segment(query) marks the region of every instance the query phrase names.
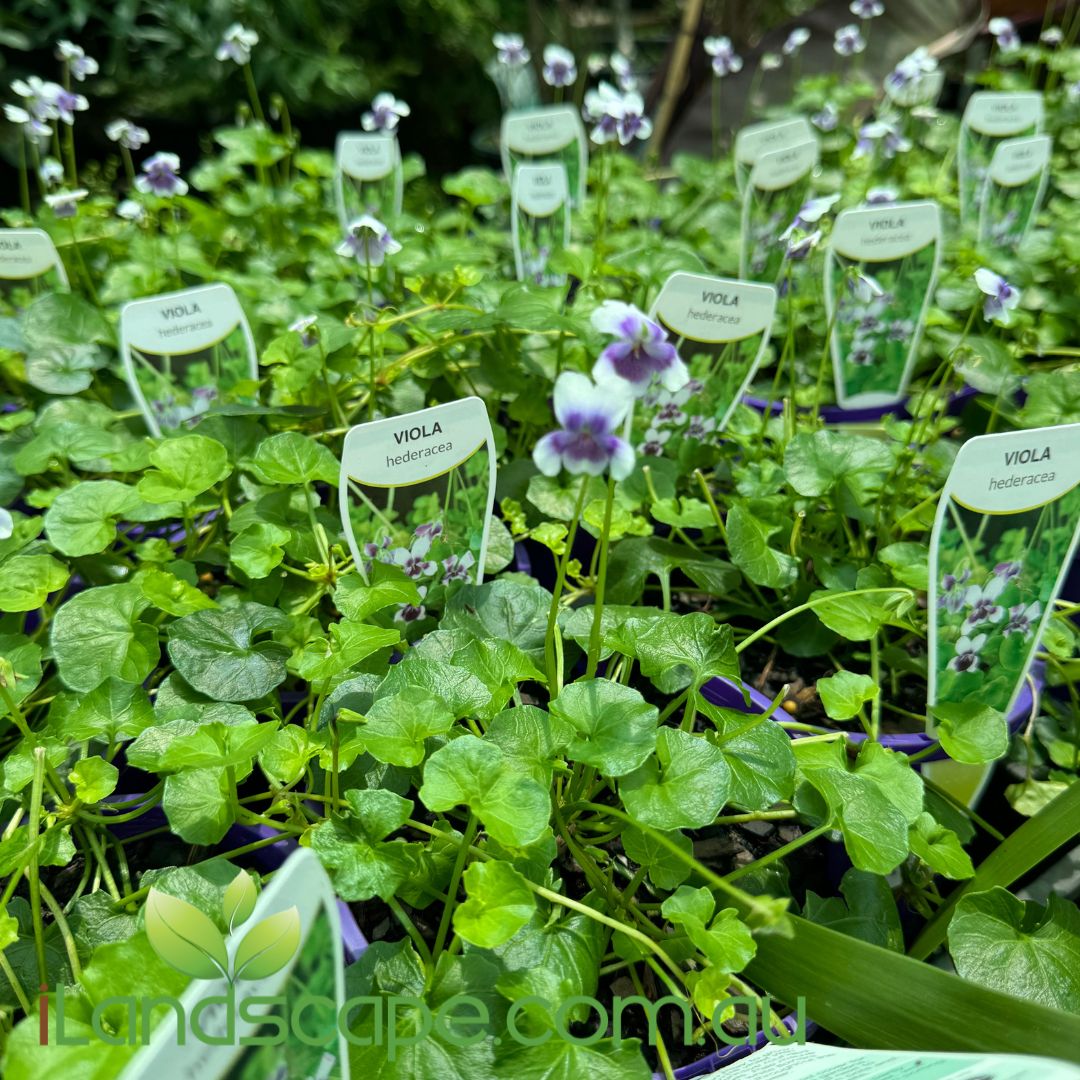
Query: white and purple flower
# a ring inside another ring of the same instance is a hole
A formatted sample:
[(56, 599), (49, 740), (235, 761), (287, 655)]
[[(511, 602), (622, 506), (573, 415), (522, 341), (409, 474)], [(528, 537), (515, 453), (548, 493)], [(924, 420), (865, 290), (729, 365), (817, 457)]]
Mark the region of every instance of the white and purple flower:
[(1004, 611), (997, 601), (1006, 585), (1006, 578), (992, 575), (982, 586), (972, 585), (965, 590), (964, 601), (969, 610), (963, 625), (965, 630), (971, 630), (985, 623), (997, 623), (1004, 617)]
[(259, 43), (259, 37), (257, 32), (248, 29), (239, 23), (233, 23), (226, 30), (215, 52), (215, 58), (221, 62), (231, 61), (241, 66), (249, 63), (252, 49)]
[(854, 149), (852, 153), (852, 158), (859, 158), (870, 154), (880, 148), (885, 158), (890, 160), (900, 153), (906, 152), (912, 148), (912, 142), (904, 136), (900, 128), (890, 120), (877, 119), (862, 126)]
[(130, 151), (138, 150), (150, 140), (147, 130), (134, 124), (127, 119), (121, 118), (108, 123), (105, 128), (107, 138)]
[(646, 430), (643, 441), (638, 447), (638, 452), (644, 456), (652, 456), (659, 457), (663, 455), (665, 443), (671, 438), (672, 433), (670, 429), (650, 427)]
[(730, 38), (725, 36), (711, 36), (704, 39), (704, 49), (711, 59), (713, 74), (718, 78), (722, 78), (740, 71), (743, 66), (743, 60), (735, 51)]
[(577, 79), (577, 70), (575, 56), (567, 49), (555, 43), (545, 46), (543, 54), (543, 68), (542, 73), (545, 83), (555, 88), (565, 88), (573, 85)]
[(116, 206), (116, 212), (117, 216), (125, 220), (138, 223), (144, 220), (146, 216), (145, 208), (139, 203), (131, 199), (124, 199)]
[(987, 634), (979, 634), (973, 637), (961, 636), (956, 643), (954, 656), (948, 663), (949, 668), (960, 673), (979, 670), (979, 654), (987, 642)]
[(371, 215), (364, 215), (351, 222), (344, 238), (337, 246), (336, 253), (344, 257), (352, 257), (372, 267), (377, 267), (382, 265), (387, 255), (393, 255), (401, 250), (401, 244), (393, 239), (386, 226)]
[(309, 349), (319, 341), (319, 330), (317, 324), (318, 315), (309, 315), (297, 319), (289, 326), (289, 330), (299, 334), (302, 346)]
[(443, 572), (442, 584), (447, 585), (455, 581), (468, 582), (471, 578), (471, 572), (476, 562), (475, 557), (471, 551), (460, 556), (456, 555), (451, 555), (443, 561)]
[[(424, 618), (426, 614), (426, 608), (423, 603), (418, 604), (401, 604), (393, 617), (395, 621), (408, 623), (417, 621)], [(427, 597), (427, 586), (420, 585), (417, 590), (421, 600)]]
[(958, 614), (962, 609), (964, 605), (965, 586), (971, 575), (970, 569), (965, 569), (957, 575), (947, 573), (943, 575), (939, 599), (946, 610), (953, 614)]
[(1017, 51), (1021, 45), (1021, 39), (1012, 21), (1004, 17), (997, 17), (989, 20), (987, 27), (989, 33), (994, 36), (997, 47), (1002, 53), (1011, 53)]
[(57, 116), (62, 122), (70, 126), (74, 125), (75, 113), (85, 111), (89, 108), (89, 103), (86, 97), (62, 87), (58, 87), (53, 100)]
[(411, 578), (416, 579), (433, 576), (438, 571), (438, 564), (427, 557), (432, 543), (431, 538), (426, 536), (415, 536), (411, 548), (399, 547), (394, 549), (390, 552), (388, 561), (402, 568), (406, 575)]
[(1003, 630), (1003, 636), (1019, 633), (1025, 639), (1031, 635), (1041, 615), (1042, 611), (1040, 603), (1036, 601), (1025, 606), (1022, 602), (1009, 608), (1009, 621)]
[(1064, 31), (1059, 27), (1055, 26), (1051, 26), (1041, 33), (1040, 38), (1040, 42), (1049, 47), (1058, 47), (1064, 40)]
[(788, 241), (797, 230), (805, 231), (808, 225), (816, 225), (840, 198), (840, 194), (836, 193), (826, 196), (821, 196), (808, 199), (800, 208), (795, 217), (783, 232), (778, 236), (781, 241)]
[(833, 49), (840, 57), (849, 57), (863, 52), (866, 47), (866, 42), (857, 24), (850, 24), (840, 28), (835, 32)]
[(77, 213), (77, 204), (90, 194), (85, 188), (67, 191), (62, 191), (50, 194), (46, 194), (44, 198), (56, 217), (61, 219), (74, 218)]
[(151, 194), (165, 198), (187, 195), (188, 185), (179, 175), (180, 161), (178, 156), (171, 153), (159, 152), (142, 162), (142, 174), (134, 179), (135, 188), (144, 194)]
[(831, 102), (826, 102), (821, 110), (811, 116), (811, 122), (821, 131), (826, 133), (834, 131), (838, 127), (839, 113), (837, 107)]
[(73, 78), (81, 82), (88, 76), (97, 74), (100, 66), (96, 60), (86, 55), (84, 50), (79, 46), (67, 40), (59, 40), (56, 46), (56, 56), (66, 64)]
[(624, 112), (624, 100), (622, 94), (610, 83), (602, 81), (596, 89), (591, 89), (585, 94), (583, 104), (583, 116), (594, 126), (589, 136), (593, 142), (600, 145), (620, 139), (620, 127)]
[(510, 68), (516, 68), (524, 66), (530, 60), (531, 55), (521, 35), (505, 33), (495, 33), (492, 42), (497, 51), (497, 61)]
[(880, 0), (852, 0), (849, 6), (849, 11), (861, 20), (866, 21), (880, 16), (884, 14), (885, 8), (884, 3)]
[(592, 313), (592, 325), (598, 330), (615, 338), (601, 353), (593, 369), (593, 378), (603, 385), (613, 380), (623, 380), (636, 398), (643, 396), (655, 380), (668, 391), (678, 391), (689, 381), (689, 373), (663, 328), (648, 318), (637, 307), (608, 299)]
[(382, 92), (375, 95), (370, 109), (363, 114), (361, 121), (364, 132), (393, 132), (397, 129), (400, 119), (410, 116), (410, 106), (402, 100), (396, 98), (392, 93)]
[(798, 54), (802, 47), (809, 39), (811, 35), (810, 30), (804, 27), (796, 27), (789, 34), (782, 47), (783, 54), (787, 56), (794, 56)]
[(38, 174), (42, 182), (46, 187), (51, 188), (59, 183), (63, 180), (65, 174), (63, 165), (57, 160), (51, 157), (46, 157), (38, 169)]
[(644, 115), (644, 102), (641, 95), (636, 91), (630, 90), (623, 95), (621, 115), (618, 121), (618, 138), (621, 145), (629, 145), (636, 139), (647, 140), (652, 133), (652, 124), (650, 119)]
[(586, 375), (575, 372), (562, 372), (556, 382), (554, 392), (554, 409), (560, 428), (542, 437), (534, 447), (533, 460), (542, 474), (555, 477), (563, 467), (572, 474), (600, 475), (608, 469), (615, 480), (625, 479), (633, 471), (635, 456), (632, 447), (617, 434), (634, 401), (624, 383), (612, 382), (597, 387)]
[(890, 205), (898, 200), (898, 194), (896, 190), (890, 187), (876, 187), (868, 190), (865, 197), (866, 204), (872, 206)]
[(984, 318), (1003, 326), (1010, 325), (1012, 318), (1012, 312), (1020, 303), (1021, 293), (1003, 277), (984, 267), (975, 271), (974, 278), (980, 290), (986, 297), (983, 308)]

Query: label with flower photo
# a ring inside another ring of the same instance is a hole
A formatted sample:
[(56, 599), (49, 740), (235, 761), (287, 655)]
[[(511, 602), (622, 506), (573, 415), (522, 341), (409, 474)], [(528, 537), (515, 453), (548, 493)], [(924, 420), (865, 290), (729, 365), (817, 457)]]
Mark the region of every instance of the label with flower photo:
[(1052, 140), (1047, 134), (999, 141), (995, 148), (979, 202), (979, 241), (992, 247), (1014, 249), (1022, 242), (1042, 203), (1048, 182)]
[(264, 1080), (269, 1077), (305, 1077), (311, 1080), (349, 1080), (348, 1046), (337, 1024), (346, 1002), (344, 953), (338, 903), (326, 872), (313, 852), (299, 848), (284, 863), (261, 893), (247, 870), (238, 870), (221, 897), (221, 907), (212, 917), (202, 906), (152, 888), (146, 906), (146, 932), (151, 946), (167, 964), (193, 977), (179, 999), (155, 998), (158, 1004), (175, 1002), (121, 1074), (121, 1080), (149, 1080), (164, 1076), (195, 1076), (220, 1080)]
[(120, 353), (127, 382), (153, 436), (177, 427), (221, 403), (254, 403), (258, 391), (258, 362), (254, 339), (239, 301), (230, 285), (218, 283), (132, 301), (121, 308), (119, 329)]
[(753, 166), (743, 197), (741, 224), (740, 277), (775, 284), (784, 260), (784, 248), (780, 236), (793, 221), (809, 195), (812, 176), (820, 158), (820, 142), (814, 139), (760, 155)]
[(969, 98), (961, 122), (957, 149), (958, 187), (961, 222), (977, 222), (980, 196), (987, 178), (996, 147), (1002, 139), (1039, 134), (1043, 127), (1044, 107), (1042, 93), (1035, 91), (1015, 92), (993, 91), (978, 91)]
[(974, 437), (961, 446), (940, 499), (931, 540), (929, 568), (929, 705), (975, 700), (1007, 714), (1018, 695), (1080, 540), (1080, 423)]
[(339, 497), (342, 523), (357, 570), (368, 581), (385, 573), (381, 567), (389, 564), (415, 584), (418, 596), (401, 605), (395, 617), (400, 622), (417, 623), (425, 618), (430, 607), (441, 611), (448, 592), (459, 583), (481, 583), (485, 570), (501, 569), (510, 559), (487, 557), (495, 490), (496, 456), (493, 433), (484, 401), (477, 397), (469, 397), (400, 416), (379, 419), (353, 427), (346, 435), (341, 458)]
[(567, 173), (562, 163), (520, 165), (515, 171), (511, 188), (511, 228), (517, 280), (545, 286), (562, 286), (566, 280), (565, 275), (548, 271), (548, 261), (553, 253), (569, 245), (571, 224)]
[(758, 159), (764, 154), (819, 140), (818, 136), (805, 117), (797, 116), (785, 120), (760, 122), (742, 128), (736, 133), (734, 144), (735, 180), (740, 194), (744, 193), (751, 172)]
[(674, 435), (681, 441), (689, 438), (701, 441), (724, 428), (752, 380), (768, 348), (777, 300), (776, 288), (768, 285), (678, 271), (667, 279), (650, 312), (650, 317), (670, 334), (693, 379), (687, 387), (675, 392), (662, 391), (650, 416), (644, 444), (662, 446)]
[(64, 265), (52, 239), (44, 230), (5, 228), (0, 230), (0, 292), (6, 292), (10, 288), (28, 285), (35, 289), (60, 287), (66, 290), (69, 284)]
[(882, 407), (901, 401), (907, 389), (940, 265), (942, 225), (939, 206), (933, 202), (912, 202), (843, 210), (835, 220), (825, 264), (825, 294), (837, 403), (842, 407)]
[(383, 132), (343, 132), (338, 135), (335, 145), (334, 188), (336, 209), (342, 230), (346, 230), (350, 222), (365, 215), (371, 215), (383, 221), (397, 217), (402, 211), (404, 181), (402, 160), (396, 134)]
[(503, 116), (500, 135), (500, 148), (503, 170), (512, 187), (514, 173), (522, 164), (561, 163), (566, 171), (568, 189), (572, 206), (580, 206), (584, 201), (588, 167), (588, 154), (586, 133), (578, 110), (569, 104), (558, 104), (530, 109), (510, 111)]

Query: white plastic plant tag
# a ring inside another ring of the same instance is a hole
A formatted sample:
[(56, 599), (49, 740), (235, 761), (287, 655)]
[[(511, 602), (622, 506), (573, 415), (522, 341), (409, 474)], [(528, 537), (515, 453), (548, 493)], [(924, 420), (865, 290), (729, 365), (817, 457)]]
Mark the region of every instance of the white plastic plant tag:
[(942, 231), (940, 209), (935, 202), (911, 202), (842, 211), (835, 220), (825, 265), (825, 293), (837, 403), (844, 408), (884, 406), (899, 402), (906, 393), (940, 265)]
[(929, 705), (975, 701), (1007, 714), (1016, 700), (1080, 539), (1080, 423), (975, 437), (961, 446), (940, 498), (930, 545), (929, 648)]
[(979, 241), (996, 248), (1016, 249), (1025, 237), (1041, 205), (1048, 182), (1052, 140), (1047, 134), (1027, 137), (1001, 140), (995, 148), (979, 201)]
[(395, 565), (418, 584), (423, 603), (402, 607), (396, 618), (407, 623), (422, 618), (429, 605), (441, 610), (445, 591), (458, 582), (482, 582), (495, 492), (496, 454), (492, 429), (485, 404), (479, 397), (469, 397), (400, 416), (379, 419), (353, 427), (346, 435), (342, 453), (339, 492), (341, 520), (356, 567), (367, 581), (378, 563)]
[(781, 149), (761, 154), (753, 166), (743, 197), (741, 222), (740, 277), (771, 283), (776, 283), (783, 262), (784, 248), (779, 239), (780, 235), (794, 219), (809, 196), (812, 174), (819, 162), (820, 144), (817, 138)]
[(705, 443), (723, 431), (761, 363), (769, 343), (777, 299), (774, 286), (677, 271), (667, 279), (648, 316), (667, 331), (693, 376), (690, 387), (679, 392), (658, 391), (652, 409), (643, 410), (641, 451), (655, 455), (681, 455), (684, 446), (693, 451), (693, 443)]
[(25, 285), (48, 288), (58, 285), (66, 291), (69, 285), (64, 265), (50, 236), (41, 229), (6, 229), (0, 229), (0, 289), (6, 290), (7, 286)]
[(587, 137), (579, 112), (570, 104), (559, 104), (505, 113), (502, 120), (500, 136), (500, 148), (503, 170), (512, 187), (515, 170), (523, 164), (561, 163), (565, 169), (571, 204), (578, 207), (584, 202), (588, 167)]
[(568, 186), (566, 170), (561, 163), (522, 165), (515, 170), (511, 192), (511, 228), (517, 280), (545, 286), (559, 286), (565, 284), (566, 276), (548, 271), (548, 261), (553, 253), (569, 245), (571, 224)]
[(1045, 1057), (1003, 1054), (872, 1051), (805, 1043), (789, 1045), (770, 1045), (701, 1079), (706, 1080), (837, 1080), (842, 1077), (846, 1080), (1033, 1080), (1080, 1080), (1080, 1067)]
[(254, 339), (239, 300), (229, 285), (219, 283), (132, 301), (123, 306), (120, 315), (120, 352), (127, 382), (152, 434), (158, 436), (207, 411), (214, 403), (253, 403), (258, 393), (258, 361)]
[(1003, 139), (1039, 134), (1042, 130), (1044, 111), (1042, 93), (1035, 91), (1016, 92), (978, 91), (969, 98), (961, 121), (957, 153), (959, 197), (961, 222), (977, 222), (979, 196), (983, 189), (997, 144)]
[(734, 164), (737, 189), (740, 194), (744, 192), (754, 165), (763, 154), (785, 149), (807, 142), (820, 141), (819, 137), (805, 117), (797, 116), (785, 120), (761, 122), (744, 127), (737, 132), (734, 141)]
[(334, 180), (335, 202), (340, 226), (344, 232), (353, 220), (367, 214), (385, 222), (396, 217), (402, 212), (404, 182), (402, 161), (397, 136), (391, 133), (341, 132), (338, 136), (335, 145)]
[[(245, 870), (226, 888), (220, 920), (215, 921), (185, 901), (153, 891), (147, 901), (146, 929), (150, 942), (163, 960), (187, 974), (206, 964), (227, 969), (217, 978), (194, 977), (179, 999), (153, 998), (159, 1007), (167, 1000), (163, 1018), (120, 1076), (122, 1080), (162, 1080), (166, 1077), (198, 1077), (202, 1080), (265, 1080), (269, 1077), (302, 1077), (311, 1080), (349, 1080), (348, 1047), (337, 1025), (345, 1003), (344, 957), (337, 903), (327, 875), (314, 853), (302, 848), (289, 857), (260, 894)], [(217, 921), (233, 927), (225, 936), (218, 930)], [(143, 1015), (143, 1003), (136, 1000), (138, 1015)]]

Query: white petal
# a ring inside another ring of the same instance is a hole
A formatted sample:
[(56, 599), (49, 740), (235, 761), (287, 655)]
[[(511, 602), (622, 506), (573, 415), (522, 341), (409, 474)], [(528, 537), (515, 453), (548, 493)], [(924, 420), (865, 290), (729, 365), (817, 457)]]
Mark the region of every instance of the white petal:
[(997, 295), (998, 289), (1003, 280), (998, 274), (987, 268), (981, 268), (975, 271), (974, 276), (977, 285), (981, 291), (987, 295), (993, 296)]
[(620, 439), (620, 445), (611, 459), (610, 470), (612, 478), (618, 481), (626, 478), (632, 473), (635, 463), (635, 452), (629, 444)]
[(681, 359), (677, 358), (672, 364), (662, 372), (660, 378), (661, 384), (669, 391), (676, 392), (682, 389), (689, 381), (690, 377), (688, 369)]
[(594, 328), (603, 333), (612, 335), (621, 336), (620, 324), (628, 317), (635, 317), (642, 320), (646, 317), (636, 306), (613, 300), (606, 300), (591, 314), (591, 321)]
[(562, 458), (555, 445), (556, 441), (555, 434), (551, 433), (541, 438), (534, 447), (533, 456), (534, 462), (541, 473), (547, 476), (557, 476), (562, 467)]
[(576, 372), (562, 372), (556, 380), (553, 397), (555, 414), (560, 423), (564, 423), (564, 417), (575, 411), (592, 409), (600, 400), (602, 396), (589, 378), (583, 374)]

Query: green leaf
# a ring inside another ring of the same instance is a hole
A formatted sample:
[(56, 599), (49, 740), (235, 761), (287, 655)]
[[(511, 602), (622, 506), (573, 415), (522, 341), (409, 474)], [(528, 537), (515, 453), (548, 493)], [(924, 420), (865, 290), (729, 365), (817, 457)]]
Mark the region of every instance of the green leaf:
[(256, 635), (268, 630), (285, 628), (289, 621), (285, 613), (256, 603), (244, 602), (233, 608), (197, 612), (180, 619), (170, 627), (168, 649), (172, 661), (185, 680), (196, 690), (219, 701), (249, 701), (263, 697), (286, 679), (285, 661), (290, 651), (287, 646), (271, 641), (254, 641)]
[(731, 710), (718, 708), (703, 700), (699, 700), (699, 709), (712, 720), (718, 731), (717, 741), (727, 761), (731, 776), (729, 802), (750, 811), (764, 810), (781, 801), (790, 800), (794, 792), (795, 758), (791, 740), (787, 733), (767, 716), (758, 717)]
[(831, 719), (839, 721), (851, 719), (859, 714), (864, 704), (873, 701), (879, 696), (880, 690), (870, 677), (842, 669), (836, 675), (819, 679), (817, 683), (817, 690), (826, 713)]
[(393, 665), (378, 687), (375, 697), (379, 699), (394, 695), (408, 687), (421, 688), (435, 695), (450, 711), (456, 719), (484, 713), (491, 701), (491, 693), (476, 675), (455, 665), (410, 654), (402, 661)]
[(464, 629), (481, 641), (507, 642), (516, 646), (536, 662), (543, 662), (547, 620), (552, 594), (536, 583), (527, 584), (507, 579), (498, 579), (481, 585), (465, 585), (452, 596), (446, 607), (440, 627), (447, 630)]
[(478, 167), (471, 167), (456, 173), (445, 176), (442, 181), (443, 190), (448, 194), (466, 200), (472, 207), (487, 206), (500, 202), (507, 194), (506, 183), (490, 169)]
[(159, 956), (179, 971), (198, 979), (214, 979), (228, 975), (228, 960), (223, 936), (210, 919), (197, 908), (183, 900), (160, 891), (152, 887), (148, 893), (145, 907), (146, 931), (150, 943)]
[(88, 694), (80, 695), (73, 709), (55, 725), (50, 714), (50, 725), (58, 727), (58, 732), (70, 741), (87, 741), (93, 739), (104, 739), (110, 741), (133, 738), (156, 722), (153, 708), (147, 693), (143, 687), (109, 677)]
[(471, 735), (465, 735), (455, 739), (433, 754), (425, 763), (423, 783), (419, 793), (422, 802), (431, 810), (440, 812), (465, 804), (479, 817), (489, 835), (502, 844), (513, 847), (526, 846), (538, 839), (548, 825), (551, 811), (548, 791), (534, 780), (508, 768), (508, 758), (498, 746)]
[(359, 574), (350, 574), (340, 578), (334, 591), (334, 603), (345, 618), (359, 622), (378, 612), (390, 607), (403, 604), (419, 604), (421, 599), (417, 584), (399, 568), (376, 562), (372, 565), (371, 584), (366, 584)]
[(143, 731), (127, 749), (127, 761), (137, 767), (156, 772), (217, 767), (250, 768), (252, 759), (273, 738), (277, 722), (269, 720), (259, 721), (242, 705), (215, 703), (182, 705), (166, 712), (167, 719)]
[(49, 594), (63, 588), (69, 577), (68, 568), (47, 554), (33, 555), (19, 555), (4, 561), (0, 570), (0, 610), (7, 612), (21, 612), (34, 610), (43, 606)]
[(968, 764), (981, 764), (996, 760), (1004, 755), (1008, 748), (1008, 726), (1004, 713), (977, 700), (959, 702), (943, 702), (930, 706), (930, 712), (937, 725), (936, 733), (944, 749), (954, 760)]
[(93, 588), (70, 598), (58, 611), (52, 623), (51, 642), (61, 680), (72, 690), (87, 692), (94, 689), (108, 677), (129, 683), (142, 683), (156, 667), (160, 654), (156, 627), (140, 621), (139, 616), (149, 605), (134, 584), (126, 583)]
[(31, 302), (23, 315), (22, 332), (29, 349), (42, 349), (54, 346), (85, 345), (89, 343), (111, 343), (113, 339), (112, 329), (103, 314), (92, 304), (75, 293), (56, 292), (40, 296)]
[(909, 840), (911, 851), (935, 872), (954, 880), (968, 879), (974, 876), (974, 869), (971, 859), (964, 850), (956, 834), (936, 821), (931, 814), (923, 812), (911, 826)]
[(94, 805), (111, 794), (116, 788), (119, 772), (115, 765), (99, 757), (87, 757), (80, 760), (72, 769), (69, 775), (69, 780), (74, 786), (76, 798), (86, 805)]
[(284, 546), (292, 540), (293, 530), (268, 522), (259, 522), (247, 528), (231, 541), (229, 551), (231, 562), (250, 578), (260, 579), (265, 577), (282, 562), (284, 555)]
[(899, 914), (891, 888), (884, 877), (851, 868), (845, 872), (840, 885), (842, 897), (830, 897), (824, 900), (811, 891), (807, 891), (805, 913), (806, 917), (819, 925), (827, 926), (842, 933), (900, 953), (904, 952), (904, 938)]
[(570, 735), (568, 727), (545, 710), (532, 705), (524, 705), (502, 711), (491, 720), (483, 738), (498, 745), (512, 762), (516, 770), (530, 775), (546, 788), (551, 782), (553, 760), (564, 750)]
[(986, 892), (966, 895), (957, 905), (948, 929), (948, 947), (960, 975), (985, 987), (1071, 1013), (1080, 1012), (1080, 911), (1074, 903), (1052, 894), (1045, 909), (1034, 902), (1023, 902), (999, 886)]
[(550, 704), (551, 714), (569, 725), (575, 733), (569, 742), (567, 752), (570, 759), (595, 767), (606, 776), (619, 777), (631, 772), (643, 764), (654, 748), (659, 713), (656, 707), (650, 704), (635, 689), (604, 679), (588, 679), (570, 683)]
[(254, 909), (259, 894), (253, 878), (247, 871), (240, 870), (225, 890), (222, 913), (230, 932), (249, 919)]
[(262, 920), (248, 931), (238, 945), (234, 960), (234, 978), (244, 980), (257, 980), (266, 978), (280, 971), (290, 962), (300, 946), (301, 936), (301, 922), (298, 908), (293, 906)]
[(814, 604), (813, 611), (824, 625), (847, 639), (857, 641), (869, 640), (877, 634), (884, 625), (892, 623), (899, 619), (915, 600), (910, 591), (898, 589), (892, 592), (877, 591), (854, 596), (849, 592), (833, 595), (823, 590), (812, 593), (810, 599)]
[[(647, 867), (649, 880), (658, 888), (667, 891), (674, 889), (689, 877), (691, 870), (689, 865), (678, 857), (665, 845), (657, 841), (652, 834), (628, 825), (621, 833), (621, 839), (626, 856), (639, 865)], [(692, 855), (693, 845), (689, 838), (680, 832), (671, 832), (666, 836), (688, 855)]]
[(91, 345), (58, 345), (33, 350), (27, 356), (25, 363), (26, 381), (43, 393), (54, 395), (73, 395), (88, 389), (93, 381), (93, 372), (104, 365), (104, 358), (100, 350)]
[(711, 509), (705, 502), (692, 498), (669, 498), (655, 501), (649, 507), (651, 516), (662, 523), (682, 528), (699, 528), (715, 527), (716, 523)]
[(455, 718), (442, 699), (423, 687), (411, 686), (403, 689), (391, 696), (377, 698), (365, 716), (360, 731), (360, 739), (365, 749), (377, 760), (391, 764), (408, 767), (419, 765), (425, 757), (425, 740), (435, 735), (447, 732), (453, 725)]
[(929, 572), (928, 568), (929, 550), (926, 544), (907, 542), (898, 542), (889, 545), (879, 551), (878, 556), (891, 570), (895, 578), (903, 584), (915, 589), (924, 590), (929, 589)]
[(455, 932), (470, 944), (483, 948), (492, 948), (504, 944), (528, 923), (536, 908), (535, 900), (523, 877), (507, 863), (494, 860), (486, 863), (473, 863), (466, 868), (463, 876), (468, 899), (454, 910), (453, 921)]
[(317, 441), (297, 432), (283, 432), (271, 436), (260, 443), (250, 463), (250, 469), (262, 483), (277, 485), (303, 484), (319, 480), (337, 487), (339, 469), (338, 462), (330, 450)]
[(308, 682), (320, 683), (353, 668), (365, 659), (382, 649), (391, 647), (400, 641), (400, 632), (397, 630), (344, 620), (330, 625), (328, 637), (320, 637), (306, 643), (295, 660), (295, 666), (299, 675)]
[(200, 611), (217, 608), (217, 603), (195, 586), (177, 576), (169, 570), (144, 565), (132, 579), (147, 600), (154, 606), (178, 618)]
[(172, 831), (187, 843), (208, 846), (218, 844), (235, 821), (233, 801), (236, 792), (229, 786), (226, 769), (211, 767), (186, 769), (165, 777), (162, 805)]
[[(21, 634), (0, 635), (0, 676), (4, 679), (9, 696), (19, 705), (40, 683), (42, 672), (41, 665), (42, 647)], [(10, 712), (8, 702), (4, 697), (0, 697), (0, 719)]]
[(750, 929), (742, 922), (734, 908), (724, 908), (713, 918), (715, 899), (706, 887), (696, 889), (683, 885), (661, 903), (661, 912), (670, 922), (682, 927), (691, 941), (707, 958), (710, 964), (727, 973), (740, 972), (756, 953), (756, 947)]
[(730, 772), (723, 752), (701, 737), (675, 729), (663, 728), (656, 735), (656, 758), (651, 757), (640, 767), (620, 780), (619, 793), (629, 814), (638, 822), (665, 831), (683, 828), (701, 828), (711, 825), (726, 801), (730, 784)]
[(135, 488), (112, 480), (82, 481), (58, 495), (45, 514), (45, 528), (50, 541), (61, 553), (74, 557), (97, 553), (105, 550), (115, 540), (117, 521), (147, 521), (169, 512), (169, 508), (150, 506), (142, 500)]
[(818, 497), (827, 494), (842, 481), (851, 476), (871, 470), (886, 470), (892, 465), (893, 455), (888, 445), (877, 439), (851, 433), (824, 429), (809, 433), (799, 433), (790, 440), (785, 449), (784, 470), (791, 487), (800, 495)]
[(155, 468), (148, 470), (139, 481), (136, 489), (140, 497), (148, 502), (161, 504), (175, 502), (187, 504), (193, 501), (197, 496), (228, 476), (232, 470), (225, 447), (216, 440), (197, 434), (191, 434), (167, 439), (150, 451), (150, 461)]
[(755, 584), (775, 589), (786, 589), (798, 578), (799, 562), (792, 555), (769, 546), (768, 541), (778, 528), (762, 520), (741, 503), (733, 503), (729, 509), (726, 521), (728, 548), (732, 562)]
[(565, 1041), (553, 1036), (539, 1045), (518, 1048), (501, 1060), (500, 1068), (504, 1075), (512, 1076), (520, 1080), (573, 1080), (584, 1077), (594, 1080), (650, 1080), (653, 1074), (642, 1054), (640, 1040), (633, 1038), (624, 1038), (617, 1043), (610, 1039), (601, 1039), (587, 1044)]
[(676, 669), (686, 669), (695, 688), (716, 676), (739, 677), (738, 657), (735, 651), (731, 626), (719, 623), (703, 611), (683, 615), (668, 613), (650, 620), (645, 630), (637, 635), (637, 656), (643, 673), (654, 680), (671, 677)]

